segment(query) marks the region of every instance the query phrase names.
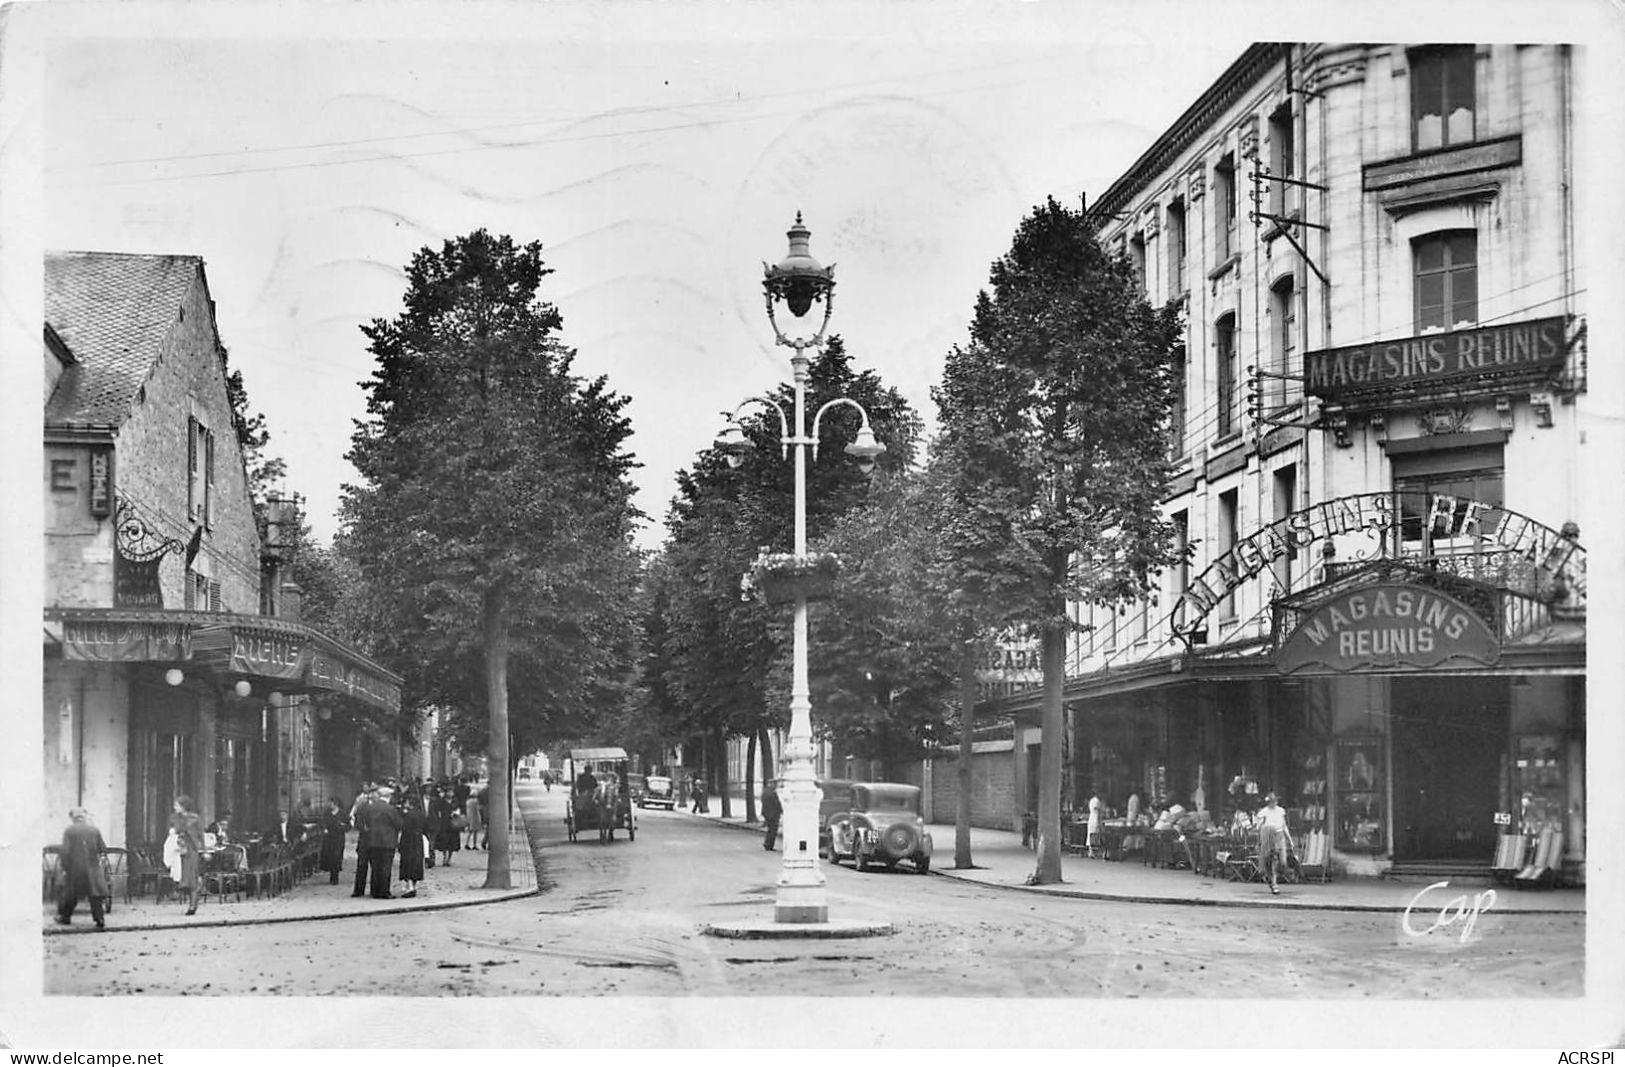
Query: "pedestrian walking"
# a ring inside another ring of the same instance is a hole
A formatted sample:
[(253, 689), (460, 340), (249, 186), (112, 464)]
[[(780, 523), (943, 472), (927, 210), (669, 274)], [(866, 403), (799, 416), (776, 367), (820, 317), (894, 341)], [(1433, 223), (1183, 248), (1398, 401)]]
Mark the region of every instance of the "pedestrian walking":
[(480, 839), (479, 848), (488, 849), (489, 832), (491, 821), (491, 807), (489, 797), (489, 786), (479, 789), (477, 796), (481, 816), (480, 827)]
[(330, 884), (337, 885), (341, 871), (348, 824), (339, 801), (335, 798), (329, 798), (327, 811), (321, 818), (322, 841), (318, 867), (330, 875)]
[(763, 783), (762, 810), (765, 826), (764, 849), (770, 851), (775, 849), (783, 809), (774, 781), (770, 779)]
[(371, 856), (368, 831), (375, 804), (373, 786), (369, 781), (363, 788), (351, 809), (351, 824), (357, 833), (356, 868), (352, 897), (364, 897), (368, 891)]
[(394, 895), (390, 892), (394, 855), (399, 843), (402, 826), (402, 816), (386, 798), (380, 796), (368, 807), (366, 836), (368, 859), (371, 870), (371, 896), (375, 899), (392, 899)]
[(69, 810), (70, 823), (63, 833), (60, 861), (63, 878), (55, 919), (58, 924), (71, 925), (72, 914), (81, 898), (88, 896), (93, 922), (98, 930), (105, 930), (103, 900), (110, 895), (102, 858), (105, 850), (105, 843), (99, 829), (90, 822), (88, 811), (80, 806)]
[(478, 843), (482, 825), (482, 812), (480, 798), (471, 792), (464, 803), (465, 835), (463, 847), (471, 850), (480, 847)]
[(199, 901), (199, 880), (202, 850), (204, 842), (202, 821), (190, 796), (182, 795), (175, 798), (169, 826), (176, 833), (181, 872), (176, 889), (187, 896), (188, 904), (187, 915), (195, 914)]
[(1280, 869), (1286, 866), (1292, 845), (1285, 810), (1279, 807), (1277, 795), (1272, 792), (1266, 795), (1264, 807), (1260, 809), (1254, 819), (1260, 834), (1260, 858), (1271, 893), (1278, 894), (1277, 881)]
[(704, 779), (696, 774), (691, 779), (691, 794), (693, 803), (691, 809), (691, 813), (705, 813), (708, 809), (706, 795), (706, 785)]
[(425, 863), (424, 833), (427, 823), (421, 797), (414, 791), (406, 795), (402, 808), (399, 844), (399, 878), (405, 890), (401, 896), (413, 899), (417, 894), (418, 883), (424, 879)]

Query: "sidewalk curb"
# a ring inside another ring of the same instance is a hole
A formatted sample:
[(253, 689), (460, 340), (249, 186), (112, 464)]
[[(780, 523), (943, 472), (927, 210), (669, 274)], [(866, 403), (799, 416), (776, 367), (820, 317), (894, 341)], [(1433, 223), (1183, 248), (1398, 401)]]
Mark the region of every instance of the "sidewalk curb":
[[(540, 895), (543, 889), (533, 856), (531, 862), (537, 885), (527, 888), (491, 890), (494, 895), (488, 897), (430, 902), (415, 905), (401, 904), (378, 908), (356, 907), (346, 910), (310, 915), (270, 916), (184, 922), (158, 922), (124, 927), (109, 925), (102, 929), (89, 925), (71, 928), (50, 922), (42, 931), (45, 936), (73, 936), (81, 934), (132, 933), (158, 930), (224, 928), (328, 921), (386, 915), (439, 911), (505, 902)], [(522, 810), (519, 810), (520, 830), (526, 829)], [(524, 848), (530, 849), (528, 832), (523, 834)]]
[[(1194, 897), (1111, 893), (1088, 890), (1063, 888), (1067, 883), (1055, 883), (1050, 886), (1035, 886), (980, 879), (952, 868), (933, 866), (929, 873), (992, 889), (1024, 892), (1036, 895), (1108, 902), (1189, 906), (1207, 908), (1263, 909), (1283, 911), (1322, 911), (1360, 913), (1403, 914), (1409, 910), (1409, 905), (1304, 902), (1275, 899), (1243, 899), (1219, 900)], [(1501, 916), (1585, 916), (1585, 912), (1568, 909), (1520, 908), (1495, 912)], [(736, 829), (760, 833), (762, 826), (691, 812), (683, 812), (693, 817)]]
[(186, 922), (161, 922), (122, 927), (111, 924), (99, 931), (92, 925), (65, 928), (57, 924), (43, 931), (46, 936), (69, 936), (93, 933), (132, 933), (158, 930), (224, 928), (309, 922), (318, 922), (385, 915), (436, 911), (510, 901), (540, 894), (541, 886), (526, 889), (492, 890), (496, 895), (485, 898), (436, 902), (361, 910), (351, 910), (311, 915), (257, 917)]

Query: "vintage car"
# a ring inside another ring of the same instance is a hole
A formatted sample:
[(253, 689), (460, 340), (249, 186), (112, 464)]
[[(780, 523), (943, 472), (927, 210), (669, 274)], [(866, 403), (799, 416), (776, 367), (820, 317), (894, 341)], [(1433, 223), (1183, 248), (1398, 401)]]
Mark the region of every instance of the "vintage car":
[(892, 868), (900, 861), (909, 861), (918, 874), (929, 873), (933, 841), (922, 816), (922, 795), (920, 787), (895, 783), (854, 783), (851, 787), (851, 798), (848, 808), (829, 817), (829, 858), (832, 863), (839, 863), (843, 857), (850, 857), (860, 872), (873, 863)]
[(663, 807), (670, 811), (674, 808), (675, 797), (672, 779), (666, 776), (650, 775), (644, 778), (644, 788), (637, 798), (637, 802), (640, 807)]
[(819, 840), (819, 850), (821, 854), (827, 854), (829, 845), (829, 820), (832, 815), (850, 810), (853, 781), (849, 779), (818, 779), (816, 783), (821, 791), (818, 822)]

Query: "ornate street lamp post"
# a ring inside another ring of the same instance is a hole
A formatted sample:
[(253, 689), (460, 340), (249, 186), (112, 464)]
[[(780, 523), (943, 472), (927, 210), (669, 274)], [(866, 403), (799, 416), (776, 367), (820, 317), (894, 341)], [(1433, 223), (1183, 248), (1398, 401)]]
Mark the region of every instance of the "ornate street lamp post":
[[(845, 404), (856, 408), (863, 419), (855, 441), (844, 448), (867, 473), (886, 447), (874, 438), (866, 411), (855, 401), (842, 397), (826, 403), (815, 413), (810, 435), (805, 430), (805, 389), (811, 361), (808, 349), (822, 353), (831, 312), (834, 286), (833, 267), (822, 267), (808, 250), (809, 235), (799, 213), (789, 233), (789, 255), (775, 266), (763, 265), (767, 314), (779, 345), (791, 347), (794, 384), (793, 424), (776, 402), (756, 397), (739, 406), (716, 441), (734, 467), (750, 444), (738, 422), (739, 411), (750, 404), (766, 404), (778, 414), (781, 428), (781, 455), (794, 447), (795, 494), (794, 564), (808, 567), (806, 543), (806, 452), (810, 446), (816, 459), (819, 420), (832, 407)], [(815, 780), (808, 661), (808, 612), (806, 587), (797, 584), (794, 591), (792, 692), (790, 702), (791, 720), (784, 751), (782, 868), (777, 887), (774, 918), (777, 923), (826, 923), (829, 917), (818, 853), (818, 816), (820, 792)], [(788, 337), (780, 325), (775, 309), (782, 303), (796, 320), (806, 317), (815, 303), (823, 303), (822, 321), (811, 337)]]

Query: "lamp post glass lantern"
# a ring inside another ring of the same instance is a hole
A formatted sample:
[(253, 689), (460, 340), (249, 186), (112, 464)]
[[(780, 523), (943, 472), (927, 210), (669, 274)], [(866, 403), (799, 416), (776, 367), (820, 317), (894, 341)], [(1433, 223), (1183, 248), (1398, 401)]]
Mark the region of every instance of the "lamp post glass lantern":
[[(755, 397), (741, 405), (766, 404), (778, 414), (781, 427), (781, 455), (794, 449), (794, 554), (798, 562), (806, 562), (806, 458), (810, 446), (816, 459), (819, 420), (833, 406), (848, 405), (857, 409), (863, 421), (855, 441), (844, 448), (867, 474), (886, 447), (873, 434), (866, 411), (854, 400), (840, 397), (821, 406), (808, 434), (804, 398), (811, 360), (808, 349), (822, 353), (833, 304), (834, 266), (824, 267), (810, 254), (809, 235), (799, 212), (788, 235), (790, 253), (775, 266), (764, 265), (763, 285), (768, 318), (775, 331), (776, 343), (793, 349), (794, 412), (792, 421), (775, 401)], [(808, 663), (808, 608), (806, 592), (798, 588), (794, 599), (792, 676), (789, 731), (786, 739), (780, 796), (783, 808), (782, 864), (775, 901), (776, 923), (823, 923), (828, 921), (825, 881), (818, 854), (819, 789), (815, 779)], [(750, 445), (739, 424), (737, 409), (716, 443), (735, 468)], [(823, 304), (822, 320), (811, 337), (786, 335), (776, 312), (781, 304), (796, 321), (806, 318), (816, 304)]]

